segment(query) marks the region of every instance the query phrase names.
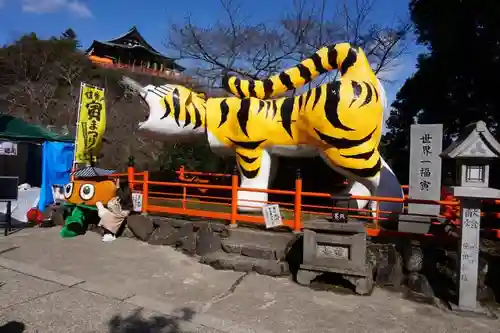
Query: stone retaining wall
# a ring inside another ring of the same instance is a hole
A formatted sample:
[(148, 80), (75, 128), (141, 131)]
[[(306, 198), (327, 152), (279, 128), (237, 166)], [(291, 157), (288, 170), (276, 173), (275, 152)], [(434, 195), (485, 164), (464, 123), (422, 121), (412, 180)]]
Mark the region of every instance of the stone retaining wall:
[[(239, 241), (230, 239), (231, 230), (223, 223), (198, 219), (192, 220), (154, 216), (132, 215), (128, 217), (127, 222), (120, 236), (136, 238), (152, 245), (168, 245), (183, 251), (187, 254), (199, 256), (201, 262), (211, 265), (216, 268), (248, 272), (252, 271), (271, 276), (293, 275), (296, 271), (297, 265), (302, 257), (300, 245), (301, 235), (285, 246), (283, 244), (262, 248), (257, 245), (248, 247), (235, 243)], [(416, 297), (435, 303), (437, 298), (453, 299), (457, 283), (456, 270), (457, 252), (447, 251), (435, 246), (422, 247), (409, 244), (396, 244), (398, 240), (381, 244), (369, 243), (367, 249), (369, 259), (375, 268), (376, 284), (381, 287), (389, 287), (399, 289), (404, 285)], [(478, 284), (478, 297), (480, 301), (494, 301), (493, 290), (484, 284), (488, 273), (488, 262), (481, 257), (479, 265)], [(56, 214), (55, 218), (60, 224), (63, 220)], [(257, 230), (255, 234), (256, 239), (260, 235)]]

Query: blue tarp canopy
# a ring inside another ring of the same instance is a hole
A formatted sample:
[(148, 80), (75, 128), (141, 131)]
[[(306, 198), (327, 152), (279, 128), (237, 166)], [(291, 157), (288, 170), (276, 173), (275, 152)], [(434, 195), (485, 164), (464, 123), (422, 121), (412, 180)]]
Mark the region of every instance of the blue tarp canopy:
[(46, 207), (54, 202), (52, 190), (52, 185), (63, 185), (69, 182), (72, 166), (74, 154), (74, 144), (67, 142), (53, 142), (47, 141), (43, 143), (42, 158), (42, 182), (38, 207), (42, 212)]

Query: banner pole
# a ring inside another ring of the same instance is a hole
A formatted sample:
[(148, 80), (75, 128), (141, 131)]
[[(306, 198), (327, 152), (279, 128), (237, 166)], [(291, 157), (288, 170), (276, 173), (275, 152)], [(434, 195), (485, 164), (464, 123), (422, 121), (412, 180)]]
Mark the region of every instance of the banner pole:
[(71, 174), (72, 172), (71, 180), (75, 179), (74, 178), (73, 174), (76, 170), (76, 156), (78, 145), (78, 140), (80, 128), (80, 119), (81, 105), (84, 82), (81, 82), (80, 87), (79, 99), (78, 106), (77, 116), (76, 127), (75, 139), (74, 148), (74, 155)]

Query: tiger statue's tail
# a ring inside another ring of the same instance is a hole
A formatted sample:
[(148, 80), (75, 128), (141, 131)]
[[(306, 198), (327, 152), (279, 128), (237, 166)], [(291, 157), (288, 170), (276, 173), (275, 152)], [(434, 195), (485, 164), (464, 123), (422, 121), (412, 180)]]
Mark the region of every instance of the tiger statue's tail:
[(287, 91), (299, 88), (304, 85), (310, 82), (320, 75), (327, 72), (338, 69), (342, 77), (349, 76), (355, 78), (357, 74), (362, 75), (372, 71), (367, 58), (363, 51), (359, 48), (355, 48), (348, 43), (340, 43), (321, 48), (311, 56), (305, 59), (297, 65), (269, 78), (261, 80), (245, 80), (232, 76), (225, 76), (222, 80), (222, 85), (225, 90), (241, 98), (256, 97), (260, 99), (266, 99), (280, 95)]

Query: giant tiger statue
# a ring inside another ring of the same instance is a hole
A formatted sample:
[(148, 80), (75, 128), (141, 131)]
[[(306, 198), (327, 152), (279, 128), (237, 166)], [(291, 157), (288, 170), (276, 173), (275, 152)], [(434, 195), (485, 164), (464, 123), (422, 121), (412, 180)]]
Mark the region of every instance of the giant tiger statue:
[[(277, 75), (261, 81), (244, 80), (234, 77), (224, 77), (223, 86), (238, 97), (216, 98), (206, 98), (183, 86), (168, 84), (160, 86), (150, 85), (143, 87), (132, 79), (124, 77), (122, 82), (140, 95), (150, 108), (148, 120), (139, 124), (139, 130), (163, 140), (177, 141), (202, 137), (207, 139), (212, 150), (219, 155), (235, 155), (241, 176), (241, 187), (267, 189), (277, 168), (277, 159), (272, 156), (303, 157), (320, 155), (333, 170), (345, 176), (350, 181), (346, 191), (353, 195), (368, 196), (372, 195), (403, 197), (399, 183), (392, 171), (380, 155), (379, 149), (386, 99), (384, 89), (373, 72), (366, 56), (362, 50), (347, 43), (341, 43), (320, 49), (314, 54), (297, 65)], [(333, 70), (338, 70), (342, 76), (339, 80), (321, 85), (297, 96), (269, 99), (290, 90), (295, 89), (306, 84), (321, 74)], [(267, 193), (238, 191), (238, 206), (241, 211), (259, 210), (265, 204), (251, 201), (267, 201)], [(381, 210), (401, 211), (403, 205), (386, 203), (379, 206)], [(375, 203), (364, 200), (356, 200), (357, 207), (375, 209)]]

